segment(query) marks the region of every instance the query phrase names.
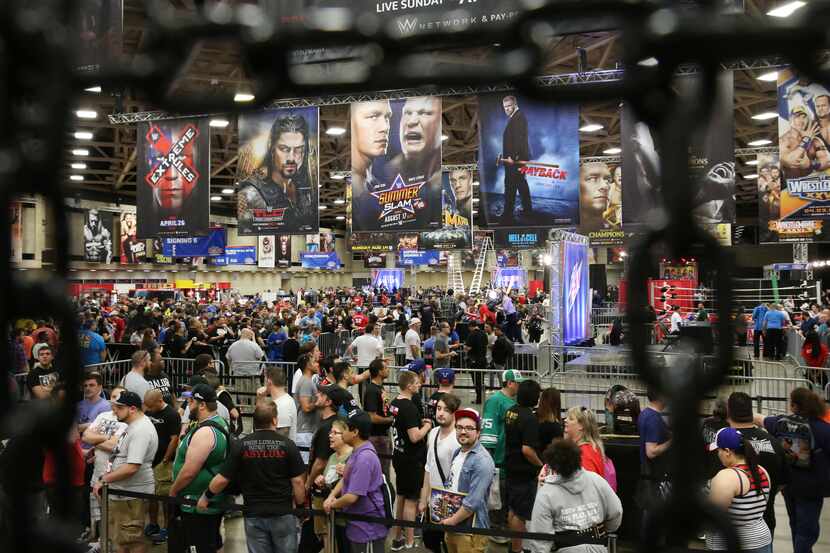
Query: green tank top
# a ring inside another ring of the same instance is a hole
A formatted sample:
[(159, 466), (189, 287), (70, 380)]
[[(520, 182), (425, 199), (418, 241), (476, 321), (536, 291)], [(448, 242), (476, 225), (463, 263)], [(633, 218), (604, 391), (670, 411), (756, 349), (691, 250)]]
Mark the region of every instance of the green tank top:
[(496, 465), (500, 465), (504, 462), (505, 452), (505, 441), (504, 418), (506, 412), (516, 403), (515, 399), (508, 397), (500, 390), (485, 401), (482, 417), (482, 428), (480, 441), (483, 446), (494, 453), (494, 461)]
[[(202, 468), (188, 486), (179, 492), (178, 497), (198, 500), (207, 488), (210, 482), (225, 462), (228, 445), (226, 435), (217, 429), (211, 427), (215, 438), (214, 448), (208, 456)], [(173, 465), (173, 480), (175, 481), (184, 464), (188, 447), (192, 438), (196, 431), (205, 421), (189, 430), (179, 443)], [(227, 422), (221, 416), (215, 415), (207, 420), (212, 420), (228, 430)], [(207, 511), (198, 511), (198, 513), (209, 514), (219, 514), (221, 510), (208, 507)], [(182, 511), (190, 513), (197, 512), (195, 506), (183, 505)], [(210, 503), (222, 501), (224, 494), (217, 494)]]

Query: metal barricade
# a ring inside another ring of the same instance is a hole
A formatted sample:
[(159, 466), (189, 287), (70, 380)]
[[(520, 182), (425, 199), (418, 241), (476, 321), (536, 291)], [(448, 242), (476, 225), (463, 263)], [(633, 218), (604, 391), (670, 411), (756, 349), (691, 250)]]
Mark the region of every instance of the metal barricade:
[(266, 376), (275, 368), (283, 372), (286, 384), (286, 390), (290, 393), (292, 389), (293, 379), (298, 364), (291, 362), (247, 361), (235, 362), (227, 379), (228, 383), (226, 387), (233, 395), (237, 406), (243, 415), (252, 413), (256, 403), (257, 389), (264, 384)]
[(130, 358), (119, 360), (106, 362), (86, 366), (84, 372), (96, 372), (102, 375), (104, 387), (109, 389), (119, 384), (124, 377), (132, 369), (132, 362)]

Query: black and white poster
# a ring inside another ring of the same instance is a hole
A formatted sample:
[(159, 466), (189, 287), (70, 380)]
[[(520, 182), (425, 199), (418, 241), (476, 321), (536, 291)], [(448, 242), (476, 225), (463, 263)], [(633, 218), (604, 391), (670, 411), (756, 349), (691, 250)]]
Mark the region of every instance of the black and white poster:
[[(691, 141), (689, 156), (689, 171), (692, 184), (695, 188), (694, 213), (696, 220), (703, 225), (735, 221), (734, 104), (734, 81), (732, 72), (725, 72), (719, 77), (717, 101), (707, 124), (697, 130)], [(645, 123), (638, 121), (630, 108), (623, 107), (621, 128), (623, 156), (622, 161), (622, 218), (626, 226), (648, 224), (653, 218), (661, 203), (661, 190), (660, 145), (657, 136)], [(678, 94), (693, 94), (700, 82), (697, 77), (682, 77), (677, 79)]]
[(285, 268), (291, 266), (291, 235), (279, 235), (277, 238), (276, 265), (278, 267)]
[(276, 253), (275, 236), (271, 235), (262, 235), (258, 237), (257, 255), (258, 261), (258, 267), (263, 268), (275, 268), (276, 262)]
[[(113, 254), (113, 246), (112, 233), (111, 229), (107, 227), (100, 212), (96, 209), (90, 209), (85, 212), (83, 233), (84, 239), (84, 260), (88, 262), (103, 263), (109, 264), (112, 260)], [(111, 221), (111, 217), (107, 218)]]

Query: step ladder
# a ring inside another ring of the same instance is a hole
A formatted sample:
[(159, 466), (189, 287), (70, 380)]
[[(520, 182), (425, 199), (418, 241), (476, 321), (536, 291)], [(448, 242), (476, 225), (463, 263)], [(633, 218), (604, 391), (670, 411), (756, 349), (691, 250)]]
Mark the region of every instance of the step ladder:
[(451, 289), (456, 293), (464, 294), (465, 290), (461, 266), (460, 255), (459, 253), (448, 253), (447, 258), (448, 271), (447, 280), (447, 289)]
[(481, 292), (481, 284), (484, 272), (486, 268), (489, 250), (493, 249), (492, 239), (488, 236), (486, 236), (482, 243), (469, 291), (472, 296)]

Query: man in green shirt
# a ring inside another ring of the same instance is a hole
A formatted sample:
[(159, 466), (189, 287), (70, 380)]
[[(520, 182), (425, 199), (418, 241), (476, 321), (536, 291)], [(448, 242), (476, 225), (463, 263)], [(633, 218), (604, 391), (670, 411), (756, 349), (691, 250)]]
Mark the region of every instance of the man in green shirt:
[[(491, 512), (491, 520), (494, 526), (503, 526), (506, 522), (506, 512), (504, 502), (506, 496), (505, 485), (505, 473), (503, 467), (505, 455), (505, 433), (504, 420), (505, 414), (516, 402), (516, 396), (520, 382), (524, 379), (518, 370), (505, 370), (502, 375), (503, 388), (489, 397), (484, 403), (480, 439), (481, 443), (492, 456), (495, 464), (499, 471), (499, 488), (502, 501), (502, 509)], [(508, 538), (495, 538), (491, 540), (501, 543), (507, 543)]]
[[(189, 417), (198, 423), (189, 429), (181, 438), (173, 464), (173, 482), (169, 494), (174, 497), (197, 500), (204, 494), (214, 504), (223, 497), (220, 493), (215, 496), (208, 491), (209, 483), (219, 471), (227, 456), (229, 432), (227, 422), (217, 414), (217, 398), (215, 390), (207, 384), (197, 384), (188, 399)], [(181, 545), (181, 550), (193, 550), (199, 553), (215, 553), (223, 547), (220, 529), (222, 511), (214, 506), (198, 512), (193, 505), (183, 505), (181, 509), (181, 525), (171, 525), (170, 543)]]

